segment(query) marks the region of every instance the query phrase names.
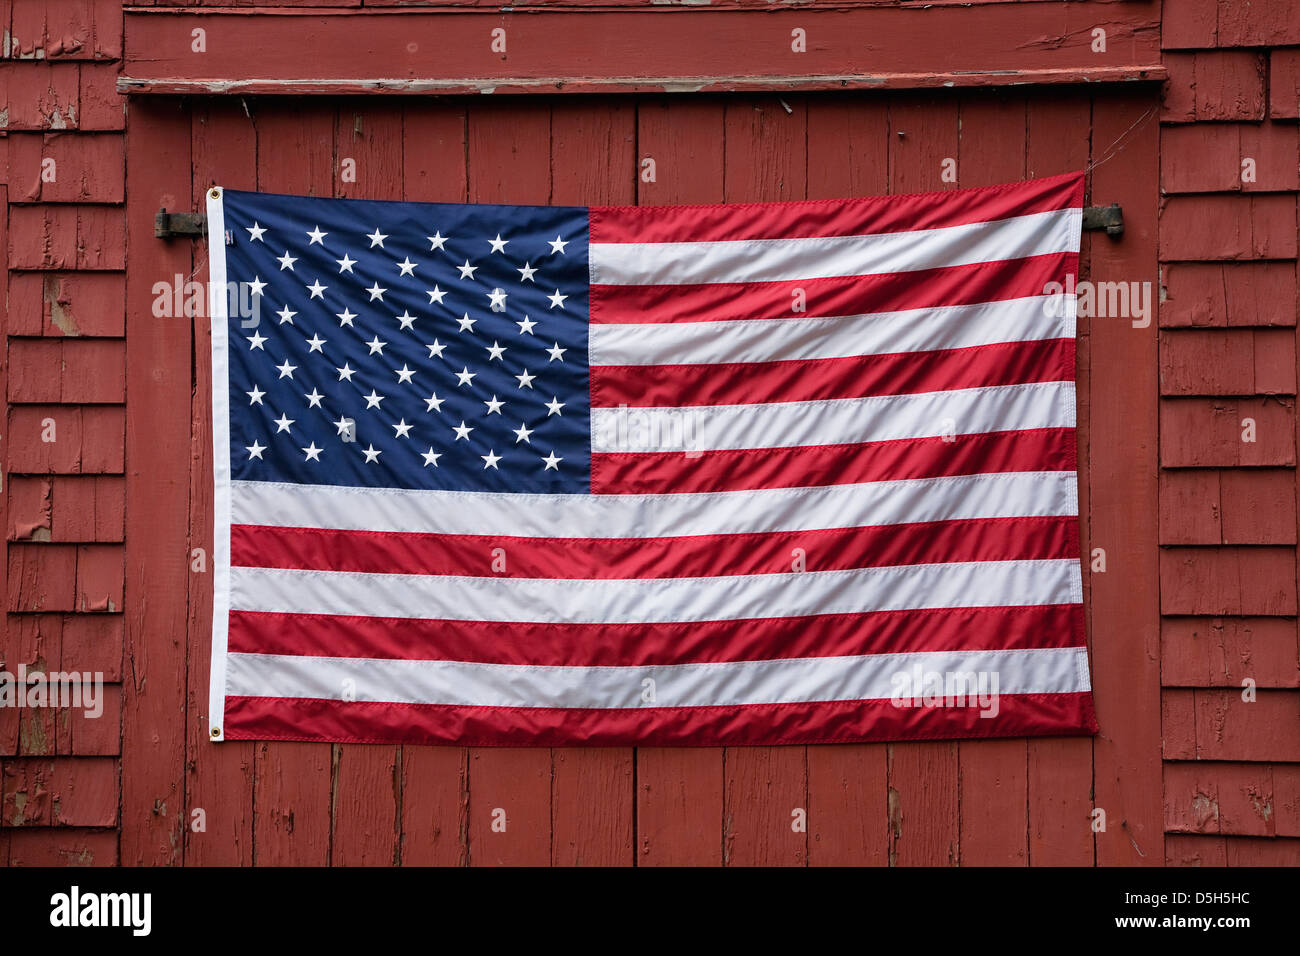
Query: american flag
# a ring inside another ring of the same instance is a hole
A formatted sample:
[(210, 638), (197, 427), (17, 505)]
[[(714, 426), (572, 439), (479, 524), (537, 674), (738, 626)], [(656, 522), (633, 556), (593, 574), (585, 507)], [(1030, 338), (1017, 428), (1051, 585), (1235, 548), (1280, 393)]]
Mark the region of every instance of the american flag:
[(1083, 175), (1072, 174), (1017, 184), (919, 195), (828, 201), (664, 207), (538, 207), (337, 200), (212, 189), (209, 194), (216, 525), (211, 737), (495, 745), (763, 744), (1095, 733), (1083, 619), (1076, 474), (1073, 283), (1079, 259)]

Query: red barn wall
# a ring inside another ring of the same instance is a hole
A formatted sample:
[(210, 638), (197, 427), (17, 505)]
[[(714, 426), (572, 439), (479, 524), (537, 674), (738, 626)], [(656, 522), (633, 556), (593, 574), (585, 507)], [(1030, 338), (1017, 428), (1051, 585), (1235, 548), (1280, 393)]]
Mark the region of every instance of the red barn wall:
[[(1296, 286), (1300, 16), (1288, 3), (1167, 2), (1105, 2), (1072, 4), (1120, 37), (1157, 23), (1169, 83), (888, 92), (530, 97), (120, 97), (115, 84), (124, 69), (122, 6), (108, 0), (0, 0), (6, 38), (0, 68), (0, 248), (7, 248), (0, 396), (5, 543), (3, 665), (102, 671), (111, 687), (105, 717), (0, 708), (0, 862), (128, 864), (423, 863), (1121, 864), (1300, 863), (1300, 670), (1297, 651)], [(235, 742), (214, 746), (204, 740), (210, 579), (190, 562), (212, 539), (205, 320), (154, 318), (152, 284), (206, 271), (203, 244), (152, 238), (154, 211), (199, 209), (206, 185), (414, 200), (603, 203), (773, 200), (940, 189), (942, 159), (956, 157), (962, 187), (1092, 166), (1089, 201), (1124, 205), (1126, 237), (1085, 236), (1086, 276), (1156, 284), (1160, 318), (1149, 329), (1102, 317), (1080, 323), (1081, 502), (1086, 547), (1106, 550), (1107, 572), (1084, 575), (1101, 734), (1098, 738), (725, 749), (481, 749)], [(656, 157), (658, 182), (637, 181), (639, 157)], [(355, 185), (338, 180), (344, 156), (364, 171)], [(495, 808), (507, 809), (507, 833), (490, 830)], [(808, 811), (807, 833), (791, 830), (792, 810)], [(1106, 832), (1090, 828), (1093, 807), (1107, 810)], [(356, 8), (352, 0), (277, 5)], [(53, 158), (58, 179), (41, 182), (42, 161)], [(1258, 685), (1254, 703), (1241, 700), (1243, 678)], [(1241, 441), (1244, 418), (1255, 420), (1255, 442)], [(1255, 182), (1242, 182), (1244, 158), (1255, 159)], [(313, 69), (309, 48), (286, 57)], [(40, 441), (52, 418), (58, 441)]]

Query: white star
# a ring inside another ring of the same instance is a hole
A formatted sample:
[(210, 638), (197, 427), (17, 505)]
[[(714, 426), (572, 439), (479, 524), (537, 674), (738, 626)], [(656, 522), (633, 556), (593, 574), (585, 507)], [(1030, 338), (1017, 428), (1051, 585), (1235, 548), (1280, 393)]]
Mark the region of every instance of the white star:
[(437, 467), (437, 461), (442, 455), (438, 453), (435, 453), (431, 446), (428, 451), (422, 454), (426, 466), (431, 464)]
[(473, 431), (473, 427), (467, 426), (462, 418), (461, 424), (454, 428), (456, 435), (456, 440), (468, 440), (469, 433)]
[(250, 396), (250, 406), (253, 404), (262, 404), (262, 398), (266, 393), (262, 391), (255, 385), (254, 389), (245, 393)]
[(396, 437), (401, 438), (407, 438), (410, 430), (413, 426), (408, 424), (402, 419), (399, 423), (393, 426), (396, 433)]
[(286, 304), (278, 313), (274, 313), (280, 318), (280, 324), (293, 324), (293, 318), (298, 312), (289, 309)]
[(280, 264), (281, 271), (288, 269), (293, 272), (293, 264), (297, 261), (297, 258), (291, 256), (287, 250), (286, 250), (283, 256), (277, 260)]
[(470, 265), (468, 258), (463, 265), (458, 267), (461, 273), (460, 278), (464, 279), (466, 278), (473, 279), (473, 274), (477, 268)]
[(362, 450), (365, 457), (365, 463), (374, 463), (382, 452), (373, 448), (373, 444), (370, 444), (367, 449)]
[(385, 342), (381, 342), (375, 335), (370, 341), (365, 343), (370, 349), (369, 355), (378, 354), (382, 355), (383, 348), (388, 344)]
[(305, 460), (309, 461), (313, 460), (320, 461), (320, 453), (324, 450), (315, 446), (314, 441), (309, 446), (301, 448), (305, 454)]
[(505, 403), (497, 399), (495, 393), (490, 401), (486, 401), (483, 403), (487, 406), (487, 410), (486, 414), (500, 414), (500, 410)]
[(564, 300), (569, 296), (565, 295), (562, 295), (557, 288), (554, 294), (548, 297), (551, 304), (549, 308), (563, 307)]
[(255, 349), (263, 350), (264, 352), (263, 344), (266, 340), (265, 337), (260, 336), (260, 333), (255, 331), (254, 336), (246, 338), (250, 343), (250, 350)]
[(544, 470), (558, 470), (558, 463), (564, 459), (554, 455), (553, 450), (548, 456), (543, 459), (545, 466)]
[(277, 433), (290, 431), (290, 426), (296, 421), (287, 418), (287, 416), (283, 412), (279, 419), (273, 420), (277, 427)]
[(320, 402), (323, 397), (315, 388), (311, 393), (304, 393), (304, 397), (308, 399), (309, 403), (309, 407), (320, 407)]
[(248, 283), (250, 294), (260, 296), (266, 285), (264, 281), (260, 280), (260, 276), (255, 276), (253, 281)]
[(404, 310), (404, 312), (399, 316), (394, 317), (400, 322), (400, 329), (408, 329), (413, 328), (413, 322), (415, 321), (415, 317), (410, 315), (408, 311)]
[(490, 300), (490, 307), (493, 311), (500, 312), (504, 311), (507, 295), (504, 291), (499, 288), (495, 288), (492, 292), (486, 293)]
[(440, 250), (442, 249), (447, 239), (441, 236), (440, 232), (436, 232), (434, 236), (427, 237), (431, 243), (431, 251)]
[(487, 348), (489, 355), (489, 361), (494, 360), (501, 360), (503, 354), (506, 349), (505, 347), (501, 347), (495, 340), (493, 346)]
[(266, 450), (266, 446), (263, 446), (255, 440), (254, 444), (245, 447), (249, 454), (249, 460), (256, 458), (262, 461), (262, 452)]
[(446, 294), (436, 284), (433, 290), (426, 290), (429, 297), (429, 304), (442, 304), (442, 301)]
[(563, 254), (565, 253), (565, 248), (569, 242), (561, 239), (561, 238), (558, 234), (556, 240), (549, 242), (552, 252)]
[(497, 463), (501, 460), (501, 456), (496, 456), (493, 450), (490, 450), (488, 455), (480, 456), (485, 462), (484, 468), (491, 468), (498, 471)]
[(374, 248), (376, 245), (383, 249), (383, 240), (389, 237), (385, 234), (381, 234), (378, 228), (371, 234), (367, 234), (367, 238), (371, 240), (369, 248)]
[(439, 342), (436, 338), (433, 344), (427, 344), (426, 346), (429, 350), (429, 358), (438, 357), (442, 357), (442, 354), (446, 347)]
[(469, 372), (466, 366), (463, 366), (461, 373), (456, 373), (458, 380), (458, 385), (471, 385), (472, 380), (475, 376), (477, 374)]
[(568, 349), (559, 347), (557, 341), (552, 348), (546, 350), (550, 356), (550, 358), (547, 362), (557, 360), (564, 361), (562, 357), (564, 353)]
[(334, 423), (339, 435), (342, 436), (350, 431), (354, 425), (354, 421), (342, 415), (339, 420)]
[(379, 287), (377, 281), (371, 287), (365, 290), (370, 294), (370, 301), (374, 301), (377, 299), (382, 301), (383, 295), (388, 289)]
[(509, 240), (501, 240), (499, 232), (494, 240), (489, 240), (490, 245), (492, 246), (490, 254), (499, 252), (503, 253), (505, 245), (507, 244)]
[(351, 313), (345, 306), (345, 310), (341, 313), (336, 314), (341, 326), (353, 327), (353, 320), (357, 317), (355, 313)]
[(538, 270), (530, 266), (530, 263), (526, 263), (524, 267), (517, 269), (521, 274), (521, 282), (528, 281), (534, 281), (533, 276)]
[(467, 313), (463, 313), (462, 319), (458, 320), (459, 326), (458, 331), (473, 331), (473, 326), (477, 320), (469, 318)]
[(397, 375), (399, 384), (410, 382), (415, 372), (412, 370), (404, 363), (401, 369), (393, 369), (394, 373)]
[(323, 244), (323, 238), (329, 233), (320, 231), (319, 226), (315, 226), (313, 231), (307, 233), (310, 239), (309, 245), (314, 244)]
[(357, 260), (353, 260), (345, 253), (344, 258), (334, 260), (338, 263), (340, 274), (344, 272), (353, 273), (352, 266), (356, 264)]
[(336, 368), (338, 375), (338, 380), (341, 381), (346, 380), (351, 381), (351, 377), (356, 372), (350, 368), (349, 364), (345, 362), (345, 366)]
[(368, 396), (363, 396), (367, 404), (367, 408), (379, 408), (380, 403), (384, 400), (385, 396), (378, 395), (373, 388), (371, 392)]
[(559, 402), (556, 397), (553, 397), (552, 401), (548, 403), (545, 403), (548, 410), (548, 416), (557, 414), (562, 416), (560, 410), (566, 403)]
[(311, 299), (322, 298), (323, 300), (323, 293), (328, 287), (321, 284), (319, 280), (315, 280), (312, 285), (306, 287), (311, 294)]
[(535, 376), (531, 375), (526, 369), (519, 375), (514, 376), (519, 382), (519, 388), (532, 388), (532, 382)]
[(280, 373), (279, 378), (281, 379), (287, 377), (292, 379), (294, 369), (295, 371), (298, 366), (290, 365), (286, 359), (282, 365), (276, 367)]
[(438, 398), (436, 393), (431, 393), (430, 397), (425, 400), (427, 405), (426, 411), (436, 411), (441, 412), (441, 406), (445, 400)]
[(255, 221), (253, 227), (244, 227), (250, 234), (250, 241), (263, 241), (262, 236), (267, 230)]
[(400, 271), (399, 276), (409, 275), (413, 276), (413, 271), (417, 264), (410, 261), (409, 257), (405, 257), (402, 263), (395, 263), (398, 267)]
[(538, 324), (536, 321), (530, 320), (528, 316), (525, 316), (525, 318), (516, 324), (520, 326), (520, 334), (532, 334), (532, 328)]
[(318, 335), (313, 335), (313, 338), (306, 341), (309, 345), (309, 352), (321, 352), (323, 344), (326, 344), (326, 340), (321, 339)]
[(534, 430), (529, 429), (526, 427), (526, 423), (521, 423), (520, 427), (514, 431), (516, 438), (516, 443), (523, 441), (531, 444), (530, 437)]

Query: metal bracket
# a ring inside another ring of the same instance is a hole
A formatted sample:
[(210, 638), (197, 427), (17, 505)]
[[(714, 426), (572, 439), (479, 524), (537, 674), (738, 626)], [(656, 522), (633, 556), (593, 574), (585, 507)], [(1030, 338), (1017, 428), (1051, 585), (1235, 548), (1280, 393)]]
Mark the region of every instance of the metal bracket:
[[(155, 237), (163, 239), (182, 237), (200, 237), (207, 234), (207, 218), (205, 213), (170, 213), (162, 208), (155, 217)], [(1124, 224), (1122, 208), (1114, 203), (1108, 206), (1090, 206), (1083, 208), (1082, 229), (1095, 231), (1104, 230), (1109, 237), (1118, 238), (1124, 234)]]
[(1124, 223), (1122, 209), (1118, 204), (1113, 203), (1109, 206), (1089, 206), (1083, 209), (1082, 226), (1083, 230), (1105, 230), (1108, 236), (1115, 238), (1122, 237), (1124, 230)]
[(168, 239), (179, 237), (201, 237), (207, 235), (207, 218), (205, 213), (170, 213), (165, 209), (161, 209), (155, 216), (155, 238)]

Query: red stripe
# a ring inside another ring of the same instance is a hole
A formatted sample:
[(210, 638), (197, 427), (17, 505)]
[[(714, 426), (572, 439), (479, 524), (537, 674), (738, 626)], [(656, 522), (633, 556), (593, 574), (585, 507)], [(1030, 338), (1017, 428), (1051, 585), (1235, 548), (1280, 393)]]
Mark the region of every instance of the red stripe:
[(332, 701), (313, 699), (226, 697), (225, 736), (229, 739), (264, 739), (382, 743), (453, 744), (463, 746), (628, 746), (635, 745), (698, 746), (804, 744), (863, 741), (1041, 736), (1095, 734), (1097, 726), (1090, 693), (1000, 695), (997, 716), (984, 719), (976, 707), (896, 707), (888, 700), (617, 710), (481, 707)]
[(575, 624), (466, 621), (235, 611), (229, 617), (229, 652), (351, 658), (468, 661), (497, 664), (549, 666), (637, 666), (952, 650), (993, 650), (1083, 646), (1085, 637), (1082, 604), (1036, 606), (907, 610), (726, 621), (616, 624)]
[(866, 443), (775, 448), (705, 451), (692, 458), (681, 452), (592, 454), (592, 492), (599, 494), (655, 494), (733, 491), (783, 487), (799, 487), (977, 474), (1040, 471), (1073, 471), (1077, 469), (1074, 429), (1058, 428), (957, 435), (952, 443), (932, 437)]
[(231, 528), (231, 566), (375, 573), (561, 579), (679, 578), (791, 572), (793, 551), (801, 548), (808, 572), (932, 563), (1073, 557), (1078, 556), (1077, 519), (1071, 516), (976, 519), (815, 530), (651, 538), (578, 539), (384, 532), (236, 525)]
[(636, 366), (595, 366), (591, 368), (591, 407), (676, 407), (829, 400), (845, 398), (909, 394), (989, 386), (1074, 380), (1075, 350), (1073, 338), (995, 344), (946, 350), (754, 363)]
[[(797, 318), (866, 314), (979, 303), (1042, 295), (1049, 282), (1062, 282), (1067, 273), (1077, 274), (1078, 253), (1062, 253), (905, 272), (770, 282), (640, 285), (590, 285), (590, 322), (612, 324)], [(800, 312), (792, 311), (797, 302), (804, 305)]]
[(597, 243), (720, 241), (771, 238), (819, 237), (902, 232), (1005, 219), (1029, 214), (1083, 206), (1083, 173), (1071, 173), (1053, 177), (1011, 184), (923, 194), (835, 200), (655, 207), (591, 207), (590, 212), (590, 242)]

